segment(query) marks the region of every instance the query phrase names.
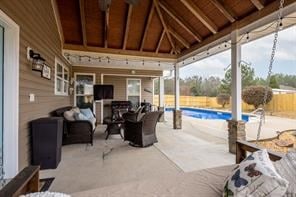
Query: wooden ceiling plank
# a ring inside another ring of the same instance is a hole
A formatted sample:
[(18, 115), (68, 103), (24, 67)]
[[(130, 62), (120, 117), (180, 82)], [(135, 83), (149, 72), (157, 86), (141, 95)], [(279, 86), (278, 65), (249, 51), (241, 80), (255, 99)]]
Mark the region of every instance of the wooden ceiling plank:
[(188, 49), (189, 47), (190, 49), (190, 44), (181, 36), (175, 31), (171, 28), (168, 28), (168, 30), (181, 44)]
[(100, 47), (87, 46), (68, 44), (64, 44), (64, 50), (81, 51), (91, 52), (98, 53), (102, 53), (120, 55), (127, 55), (143, 57), (150, 57), (161, 58), (172, 59), (176, 59), (177, 56), (176, 55), (172, 55), (168, 53), (160, 53), (156, 54), (155, 52), (141, 52), (137, 50), (128, 50), (116, 49)]
[(231, 10), (230, 12), (230, 9), (224, 5), (223, 4), (220, 0), (211, 0), (211, 1), (220, 12), (232, 23), (236, 20), (232, 12)]
[(199, 20), (214, 34), (216, 34), (218, 32), (218, 28), (204, 13), (201, 9), (196, 6), (194, 2), (191, 1), (193, 0), (180, 0), (187, 9)]
[(166, 34), (172, 48), (175, 50), (175, 46), (172, 39), (167, 27), (166, 23), (164, 19), (160, 9), (159, 6), (159, 0), (153, 0), (154, 4), (155, 7), (161, 22)]
[(85, 14), (85, 0), (79, 0), (80, 15), (81, 19), (81, 28), (83, 40), (83, 45), (86, 46), (87, 46), (87, 42), (86, 29)]
[(105, 12), (105, 22), (104, 35), (105, 39), (104, 37), (104, 47), (107, 48), (108, 48), (108, 42), (109, 26), (109, 17), (110, 9), (108, 8)]
[[(156, 52), (157, 55), (159, 52), (160, 47), (163, 39), (166, 33), (167, 32), (163, 29), (162, 33), (158, 42), (158, 44), (155, 52)], [(173, 46), (172, 49), (174, 52)]]
[[(278, 1), (274, 1), (268, 5), (263, 8), (263, 9), (253, 13), (243, 18), (244, 19), (236, 20), (235, 22), (221, 30), (216, 34), (208, 37), (202, 42), (191, 46), (191, 48), (183, 51), (182, 52), (177, 58), (181, 58), (200, 48), (204, 47), (217, 40), (229, 35), (232, 31), (243, 28), (277, 11), (278, 11), (278, 7), (279, 5)], [(286, 0), (285, 3), (285, 7), (295, 3), (295, 0)]]
[(124, 36), (123, 49), (124, 51), (126, 48), (128, 37), (129, 31), (131, 18), (132, 14), (133, 6), (132, 4), (129, 4), (128, 13), (126, 20), (125, 32)]
[(148, 30), (150, 26), (150, 24), (152, 20), (154, 12), (154, 5), (152, 2), (149, 14), (145, 27), (144, 34), (143, 34), (141, 42), (140, 51), (143, 51), (146, 39), (148, 32)]
[(190, 26), (183, 18), (179, 17), (178, 16), (175, 11), (169, 8), (169, 6), (164, 3), (160, 2), (159, 1), (159, 6), (172, 18), (184, 29), (191, 35), (195, 38), (196, 41), (200, 42), (202, 41), (202, 37), (191, 28)]
[(251, 1), (255, 7), (259, 10), (261, 10), (265, 7), (264, 6), (260, 1), (261, 0), (251, 0)]

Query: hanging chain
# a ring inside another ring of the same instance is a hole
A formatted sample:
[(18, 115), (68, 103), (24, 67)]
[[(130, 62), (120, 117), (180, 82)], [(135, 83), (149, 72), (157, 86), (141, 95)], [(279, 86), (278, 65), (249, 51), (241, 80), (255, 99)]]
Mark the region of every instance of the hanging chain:
[(260, 138), (260, 136), (262, 128), (263, 123), (263, 119), (265, 119), (265, 108), (269, 91), (268, 90), (270, 83), (270, 79), (272, 72), (275, 54), (276, 52), (278, 40), (278, 36), (280, 28), (282, 21), (282, 13), (284, 4), (284, 0), (281, 0), (280, 3), (278, 15), (274, 37), (272, 49), (271, 56), (268, 69), (267, 82), (265, 89), (264, 97), (263, 100), (263, 104), (262, 108), (263, 110), (261, 114), (260, 113), (260, 118), (258, 130), (257, 134), (256, 143), (257, 143)]

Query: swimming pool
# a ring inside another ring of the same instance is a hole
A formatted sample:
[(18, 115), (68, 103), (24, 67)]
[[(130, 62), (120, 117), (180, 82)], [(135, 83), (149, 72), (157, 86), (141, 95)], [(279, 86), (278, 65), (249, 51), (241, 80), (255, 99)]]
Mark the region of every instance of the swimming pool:
[[(190, 108), (181, 108), (182, 112), (182, 115), (188, 116), (201, 119), (215, 119), (228, 120), (232, 117), (230, 112), (217, 111), (213, 110), (204, 109)], [(247, 115), (242, 115), (242, 120), (246, 121), (247, 123), (249, 120), (249, 116)], [(166, 111), (171, 111), (174, 109), (172, 108), (167, 108)]]

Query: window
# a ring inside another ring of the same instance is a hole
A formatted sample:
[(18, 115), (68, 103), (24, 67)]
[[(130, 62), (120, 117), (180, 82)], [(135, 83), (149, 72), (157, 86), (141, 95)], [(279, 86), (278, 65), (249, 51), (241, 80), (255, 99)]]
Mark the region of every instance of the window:
[(68, 67), (65, 66), (62, 62), (57, 59), (56, 58), (55, 65), (55, 94), (58, 95), (63, 95), (67, 96), (68, 95), (69, 81), (69, 71)]
[(127, 79), (127, 100), (132, 102), (132, 104), (135, 108), (136, 107), (140, 106), (141, 98), (141, 79)]
[(79, 107), (80, 108), (89, 108), (93, 110), (93, 86), (95, 83), (95, 74), (81, 73), (76, 73), (74, 74), (75, 78), (75, 93), (74, 97), (75, 101), (75, 106)]

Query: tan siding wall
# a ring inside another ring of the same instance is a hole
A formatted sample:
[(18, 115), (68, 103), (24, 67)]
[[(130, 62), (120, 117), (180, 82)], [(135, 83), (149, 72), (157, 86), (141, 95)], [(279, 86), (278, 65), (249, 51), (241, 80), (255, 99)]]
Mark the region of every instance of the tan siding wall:
[[(126, 100), (126, 79), (129, 78), (139, 78), (141, 79), (142, 93), (142, 101), (144, 101), (144, 99), (148, 102), (152, 103), (153, 101), (153, 95), (146, 92), (144, 92), (144, 88), (151, 89), (152, 91), (153, 86), (153, 82), (151, 76), (162, 76), (162, 71), (148, 70), (136, 70), (135, 69), (136, 73), (135, 75), (142, 75), (139, 77), (140, 76), (115, 76), (118, 75), (131, 75), (131, 70), (129, 69), (109, 69), (105, 68), (85, 67), (80, 67), (74, 66), (72, 69), (73, 75), (74, 77), (74, 73), (95, 73), (96, 75), (96, 83), (99, 84), (101, 83), (101, 74), (104, 74), (104, 84), (113, 84), (114, 86), (114, 100)], [(101, 104), (97, 102), (96, 107), (96, 116), (98, 121), (102, 120), (101, 119), (100, 114), (101, 116)], [(104, 117), (108, 116), (110, 113), (110, 108), (105, 106), (104, 111)], [(104, 104), (107, 104), (111, 102), (106, 101), (105, 100)], [(108, 74), (110, 75), (105, 75)]]
[[(19, 168), (21, 169), (29, 164), (30, 158), (30, 140), (30, 135), (29, 122), (37, 118), (48, 116), (50, 112), (57, 108), (71, 104), (70, 103), (70, 97), (56, 96), (54, 94), (54, 61), (56, 56), (63, 60), (61, 53), (61, 44), (50, 0), (27, 0), (23, 1), (17, 0), (0, 0), (0, 9), (13, 19), (20, 27), (20, 85), (19, 89), (20, 93), (20, 108), (19, 141)], [(52, 74), (51, 72), (52, 79), (48, 80), (40, 77), (40, 73), (31, 70), (30, 64), (26, 58), (26, 48), (29, 46), (39, 52), (46, 60), (47, 64), (51, 67)], [(35, 94), (35, 102), (31, 103), (29, 101), (29, 94), (31, 93)]]

